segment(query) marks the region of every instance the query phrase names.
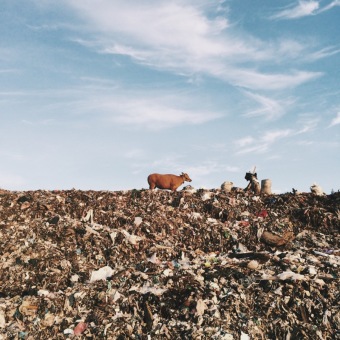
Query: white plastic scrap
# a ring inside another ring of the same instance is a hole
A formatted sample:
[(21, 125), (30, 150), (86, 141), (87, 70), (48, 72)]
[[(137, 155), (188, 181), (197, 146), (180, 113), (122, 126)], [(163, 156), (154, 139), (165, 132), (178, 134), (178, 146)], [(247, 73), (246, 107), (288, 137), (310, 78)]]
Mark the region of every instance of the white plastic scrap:
[(108, 266), (105, 266), (96, 271), (93, 271), (91, 274), (90, 282), (92, 282), (100, 280), (105, 280), (109, 277), (113, 275), (114, 272), (112, 268)]
[(143, 287), (139, 287), (135, 286), (131, 287), (129, 291), (134, 291), (138, 292), (142, 294), (145, 294), (150, 293), (155, 295), (158, 296), (162, 295), (167, 289), (163, 289), (155, 287), (147, 286), (149, 285), (144, 285)]
[(264, 227), (262, 227), (258, 229), (257, 232), (257, 238), (259, 242), (261, 238), (264, 231)]
[(87, 213), (87, 215), (81, 219), (85, 222), (90, 221), (91, 225), (93, 222), (93, 209), (90, 209)]
[(248, 334), (244, 333), (241, 331), (241, 335), (240, 340), (250, 340), (250, 338)]
[(173, 276), (173, 271), (170, 269), (168, 268), (164, 270), (163, 275), (167, 277)]
[(218, 339), (225, 340), (232, 340), (234, 339), (232, 334), (223, 334), (225, 335), (220, 334), (220, 331), (219, 334), (215, 334), (215, 337), (219, 336), (218, 337)]
[(115, 240), (117, 236), (118, 233), (116, 231), (112, 231), (114, 232), (110, 233), (110, 236), (114, 246), (115, 243)]
[(326, 310), (323, 316), (323, 324), (327, 326), (329, 324), (328, 317), (332, 316), (331, 315), (331, 312), (328, 310)]
[(110, 323), (106, 325), (104, 329), (104, 335), (106, 335), (108, 328), (111, 327), (112, 323)]
[(207, 309), (207, 305), (205, 303), (202, 299), (200, 299), (197, 301), (196, 310), (196, 314), (197, 316), (201, 316), (203, 315), (205, 310)]
[(325, 281), (321, 279), (316, 278), (314, 281), (315, 283), (322, 287), (323, 286), (325, 285)]
[(141, 217), (135, 217), (134, 222), (135, 226), (138, 227), (142, 222), (143, 221)]
[(276, 294), (280, 296), (284, 295), (282, 293), (282, 286), (280, 286), (273, 292)]
[(178, 262), (182, 267), (184, 269), (189, 269), (190, 267), (190, 261), (186, 256), (185, 258), (185, 254), (182, 252), (181, 260), (178, 261)]
[(55, 294), (50, 292), (46, 290), (41, 289), (41, 291), (40, 289), (37, 293), (38, 296), (42, 296), (52, 299), (56, 298), (56, 295)]
[(214, 218), (207, 218), (207, 223), (214, 224), (218, 224), (218, 221)]
[(202, 196), (202, 201), (207, 201), (205, 200), (211, 199), (211, 198), (213, 194), (212, 192), (205, 192)]
[(5, 328), (6, 324), (5, 316), (3, 311), (1, 309), (0, 312), (0, 328)]
[(161, 262), (157, 257), (157, 253), (155, 253), (149, 258), (147, 258), (148, 261), (154, 264), (161, 264)]
[(304, 280), (305, 278), (305, 276), (300, 274), (295, 273), (290, 271), (286, 271), (276, 276), (280, 280), (285, 280), (289, 279), (294, 280)]
[(96, 235), (100, 237), (101, 237), (99, 233), (95, 230), (89, 226), (87, 224), (86, 229), (86, 231), (87, 233)]
[(76, 274), (73, 274), (75, 275), (72, 275), (70, 280), (72, 281), (70, 282), (78, 282), (79, 278), (80, 277)]
[(113, 301), (114, 302), (115, 302), (121, 298), (122, 296), (123, 295), (119, 293), (117, 289), (112, 295)]
[(317, 270), (316, 270), (315, 266), (309, 266), (308, 269), (310, 275), (316, 275), (317, 274)]
[(191, 218), (195, 220), (200, 219), (202, 219), (202, 217), (200, 213), (196, 212), (192, 212), (190, 215)]
[(129, 234), (126, 230), (121, 230), (121, 232), (125, 237), (127, 241), (133, 245), (134, 245), (138, 244), (136, 243), (142, 240), (143, 238), (136, 235)]

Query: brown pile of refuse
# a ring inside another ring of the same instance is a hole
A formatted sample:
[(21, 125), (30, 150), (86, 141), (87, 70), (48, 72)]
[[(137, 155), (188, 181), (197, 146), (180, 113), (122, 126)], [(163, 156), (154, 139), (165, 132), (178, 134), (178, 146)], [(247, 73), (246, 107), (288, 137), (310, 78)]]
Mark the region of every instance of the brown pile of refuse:
[(143, 190), (115, 191), (32, 191), (18, 192), (1, 190), (0, 198), (0, 339), (60, 339), (80, 337), (91, 339), (298, 339), (340, 339), (339, 278), (340, 254), (339, 246), (340, 192), (327, 195), (302, 194), (254, 195), (246, 192), (194, 189), (175, 192)]

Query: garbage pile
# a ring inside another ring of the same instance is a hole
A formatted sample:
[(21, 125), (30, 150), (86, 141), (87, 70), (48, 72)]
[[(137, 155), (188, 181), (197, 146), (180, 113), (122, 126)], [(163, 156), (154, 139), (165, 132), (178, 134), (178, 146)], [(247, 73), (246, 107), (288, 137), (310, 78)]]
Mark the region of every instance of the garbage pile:
[(63, 339), (80, 337), (86, 339), (255, 339), (340, 339), (339, 278), (340, 254), (339, 246), (340, 192), (321, 196), (311, 194), (254, 195), (243, 192), (226, 192), (216, 189), (211, 190), (153, 191), (143, 189), (116, 192), (102, 191), (30, 191), (20, 192), (0, 191), (0, 339)]

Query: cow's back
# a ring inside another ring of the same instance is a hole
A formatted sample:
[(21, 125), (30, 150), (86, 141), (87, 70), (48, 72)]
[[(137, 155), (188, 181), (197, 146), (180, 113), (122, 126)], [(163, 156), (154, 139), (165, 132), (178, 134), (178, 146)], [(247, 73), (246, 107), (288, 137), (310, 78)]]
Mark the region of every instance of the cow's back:
[(153, 173), (155, 174), (150, 174), (148, 177), (148, 182), (151, 190), (152, 189), (156, 188), (163, 189), (173, 189), (174, 181), (175, 181), (177, 176), (170, 174), (163, 174)]

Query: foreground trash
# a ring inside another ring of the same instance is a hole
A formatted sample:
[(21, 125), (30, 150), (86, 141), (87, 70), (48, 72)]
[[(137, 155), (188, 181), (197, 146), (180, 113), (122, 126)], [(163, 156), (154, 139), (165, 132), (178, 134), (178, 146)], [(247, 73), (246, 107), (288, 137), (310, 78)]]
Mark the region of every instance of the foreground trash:
[(118, 192), (69, 190), (63, 191), (0, 192), (0, 339), (63, 339), (67, 338), (156, 339), (340, 339), (339, 280), (340, 253), (339, 246), (340, 192), (330, 195), (294, 194), (255, 196), (242, 192), (229, 192), (218, 190), (185, 190), (173, 193), (166, 191), (135, 190)]

